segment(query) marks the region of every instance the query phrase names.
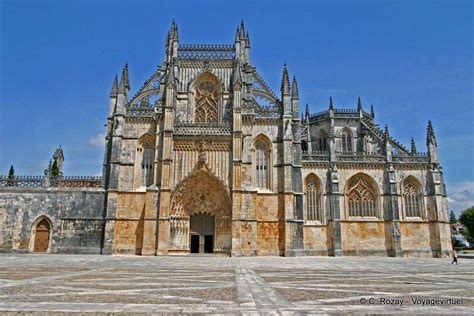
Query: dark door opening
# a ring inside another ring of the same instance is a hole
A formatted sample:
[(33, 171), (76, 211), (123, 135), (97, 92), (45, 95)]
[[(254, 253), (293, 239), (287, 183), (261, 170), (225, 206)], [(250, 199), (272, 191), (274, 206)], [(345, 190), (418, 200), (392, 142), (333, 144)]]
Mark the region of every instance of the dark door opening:
[(198, 235), (192, 234), (191, 237), (191, 248), (190, 246), (191, 253), (199, 253), (199, 242), (200, 236)]
[(214, 253), (213, 249), (214, 245), (213, 243), (214, 233), (214, 217), (209, 214), (205, 213), (198, 213), (190, 216), (190, 233), (191, 237), (190, 242), (190, 253)]
[(213, 235), (205, 235), (204, 246), (204, 253), (213, 253)]

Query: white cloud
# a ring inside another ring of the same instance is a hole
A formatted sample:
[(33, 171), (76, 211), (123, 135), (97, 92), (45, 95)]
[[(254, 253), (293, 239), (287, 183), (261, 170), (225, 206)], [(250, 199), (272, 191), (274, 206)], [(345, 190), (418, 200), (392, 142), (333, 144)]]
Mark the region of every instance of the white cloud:
[(447, 185), (448, 200), (449, 209), (453, 211), (458, 215), (465, 209), (474, 206), (474, 181), (461, 181), (463, 182), (453, 183)]
[(88, 140), (88, 144), (93, 147), (101, 147), (105, 145), (105, 135), (104, 133), (100, 133), (95, 136), (91, 138)]

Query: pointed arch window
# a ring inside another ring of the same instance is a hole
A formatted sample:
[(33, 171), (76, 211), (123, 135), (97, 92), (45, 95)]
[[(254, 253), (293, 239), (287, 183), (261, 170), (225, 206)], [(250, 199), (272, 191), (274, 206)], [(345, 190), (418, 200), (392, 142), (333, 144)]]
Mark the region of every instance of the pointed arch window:
[(350, 179), (347, 186), (347, 193), (346, 191), (348, 202), (347, 201), (348, 212), (349, 216), (358, 217), (377, 217), (377, 194), (372, 181), (361, 175), (357, 175)]
[(405, 208), (405, 217), (422, 217), (422, 197), (420, 185), (417, 182), (417, 181), (411, 178), (406, 178), (403, 183), (403, 196)]
[(155, 149), (155, 140), (153, 136), (149, 134), (145, 134), (141, 139), (138, 146), (137, 151), (136, 165), (139, 171), (138, 170), (136, 185), (139, 187), (148, 187), (153, 184), (153, 172)]
[(255, 146), (255, 179), (256, 187), (262, 189), (270, 189), (270, 152), (271, 154), (270, 144), (264, 139), (261, 138), (256, 141)]
[(318, 179), (314, 175), (310, 175), (305, 182), (305, 190), (304, 194), (305, 198), (304, 202), (305, 204), (305, 217), (307, 221), (316, 221), (323, 222), (323, 216), (321, 206), (321, 194), (320, 187)]
[(318, 146), (320, 151), (327, 151), (327, 133), (323, 130), (320, 131), (320, 136), (318, 142)]
[(195, 93), (195, 102), (196, 106), (195, 111), (195, 121), (201, 123), (216, 123), (218, 120), (218, 93), (216, 85), (212, 82), (208, 80), (198, 83)]
[(345, 129), (341, 132), (341, 146), (342, 152), (352, 152), (352, 134), (349, 130)]

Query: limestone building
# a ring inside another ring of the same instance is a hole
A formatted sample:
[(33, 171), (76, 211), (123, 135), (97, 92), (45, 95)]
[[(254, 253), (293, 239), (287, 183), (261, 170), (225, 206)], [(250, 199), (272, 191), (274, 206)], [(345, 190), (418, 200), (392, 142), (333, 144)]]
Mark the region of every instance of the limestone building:
[[(338, 108), (330, 98), (328, 107), (317, 114), (300, 105), (297, 82), (294, 76), (291, 82), (286, 64), (283, 69), (280, 91), (278, 95), (267, 85), (250, 60), (250, 39), (242, 24), (238, 27), (233, 45), (192, 45), (180, 43), (177, 25), (173, 22), (166, 38), (166, 56), (164, 61), (133, 95), (131, 91), (127, 64), (113, 82), (107, 121), (106, 144), (102, 178), (74, 178), (45, 171), (45, 176), (36, 178), (2, 177), (0, 191), (0, 248), (4, 250), (84, 253), (158, 255), (209, 253), (239, 256), (271, 255), (284, 256), (319, 255), (445, 256), (451, 249), (446, 193), (438, 159), (437, 141), (430, 122), (427, 129), (427, 154), (418, 152), (412, 139), (410, 150), (390, 136), (388, 128), (382, 130), (377, 126), (373, 108), (365, 110), (360, 99), (353, 109)], [(62, 168), (64, 157), (62, 150), (54, 156)]]

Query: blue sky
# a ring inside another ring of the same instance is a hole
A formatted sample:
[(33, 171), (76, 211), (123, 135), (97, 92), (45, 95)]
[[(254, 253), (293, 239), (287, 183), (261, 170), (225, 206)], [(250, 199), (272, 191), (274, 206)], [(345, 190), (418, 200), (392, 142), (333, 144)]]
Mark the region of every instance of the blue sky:
[(232, 43), (237, 25), (243, 17), (251, 39), (251, 61), (274, 90), (278, 93), (283, 61), (287, 62), (291, 77), (296, 74), (302, 103), (309, 103), (312, 113), (326, 109), (329, 96), (333, 96), (336, 108), (356, 107), (357, 96), (361, 96), (366, 109), (374, 105), (377, 120), (381, 125), (388, 124), (392, 135), (408, 146), (412, 136), (416, 139), (418, 151), (426, 151), (425, 136), (427, 119), (432, 119), (440, 148), (440, 159), (444, 168), (451, 208), (457, 211), (474, 204), (474, 180), (473, 33), (473, 1), (446, 0), (442, 1), (376, 1), (231, 1), (53, 1), (1, 0), (0, 5), (1, 16), (0, 43), (0, 173), (7, 173), (10, 164), (14, 164), (17, 174), (41, 174), (56, 147), (61, 144), (65, 152), (65, 173), (72, 175), (100, 175), (103, 155), (102, 137), (108, 108), (108, 97), (114, 74), (120, 72), (124, 62), (128, 60), (133, 94), (163, 60), (165, 37), (172, 18), (178, 23), (181, 43)]

